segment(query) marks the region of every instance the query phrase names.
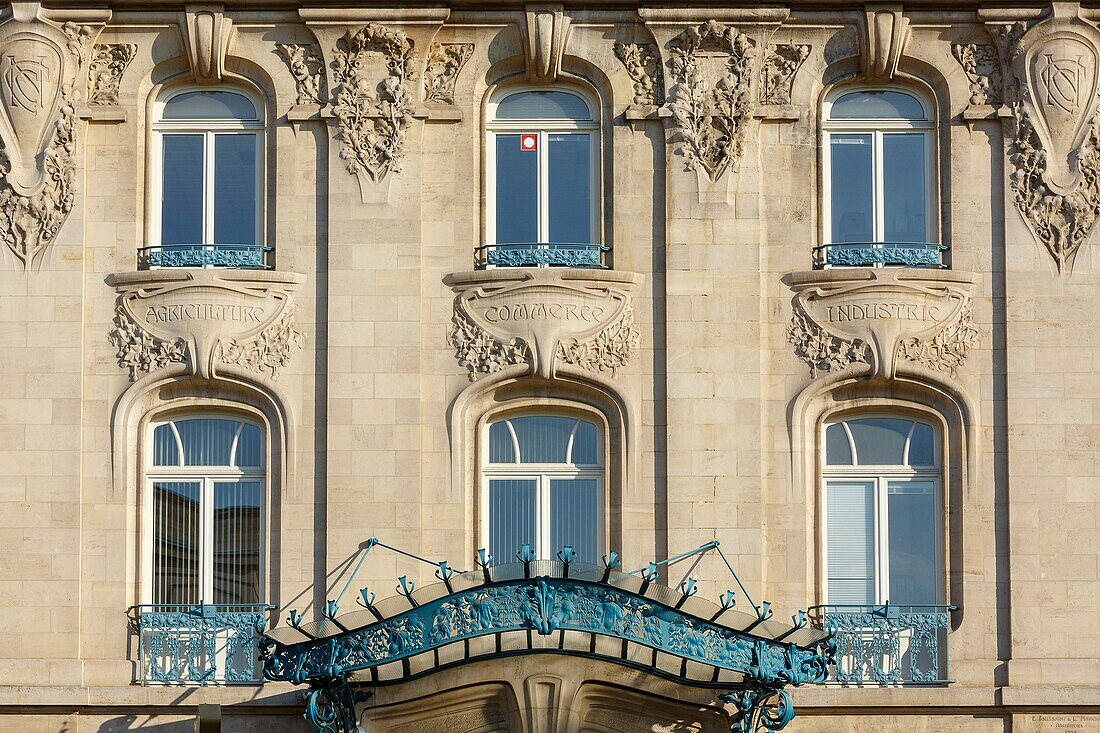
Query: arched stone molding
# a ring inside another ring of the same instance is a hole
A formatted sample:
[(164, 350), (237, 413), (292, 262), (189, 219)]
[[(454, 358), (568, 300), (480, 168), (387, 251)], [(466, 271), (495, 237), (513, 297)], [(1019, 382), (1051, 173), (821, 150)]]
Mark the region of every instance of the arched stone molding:
[(451, 451), (451, 486), (463, 492), (466, 511), (467, 543), (465, 556), (475, 557), (482, 519), (480, 515), (480, 435), (490, 420), (505, 414), (544, 409), (587, 416), (603, 426), (605, 437), (605, 462), (607, 473), (607, 507), (604, 535), (609, 549), (624, 551), (622, 512), (625, 498), (637, 503), (638, 447), (638, 414), (610, 379), (575, 368), (563, 368), (552, 381), (528, 376), (525, 365), (514, 365), (474, 382), (455, 397), (448, 414)]
[(937, 373), (918, 365), (901, 364), (894, 379), (878, 379), (866, 374), (832, 374), (810, 383), (789, 403), (788, 414), (792, 467), (792, 506), (805, 506), (806, 584), (818, 604), (824, 602), (821, 538), (821, 471), (823, 464), (822, 435), (825, 422), (844, 416), (868, 412), (895, 411), (921, 417), (938, 426), (943, 440), (944, 518), (945, 578), (946, 600), (960, 609), (953, 615), (954, 627), (960, 626), (965, 609), (963, 593), (964, 541), (962, 508), (971, 496), (979, 462), (980, 413), (973, 398)]
[(445, 670), (400, 685), (376, 687), (372, 698), (359, 706), (357, 719), (364, 728), (382, 733), (507, 733), (634, 733), (641, 730), (689, 730), (701, 733), (729, 733), (732, 720), (714, 689), (685, 685), (599, 660), (556, 654), (532, 653), (507, 659), (468, 664), (459, 669)]
[(143, 552), (146, 528), (141, 525), (144, 490), (144, 471), (151, 421), (173, 414), (203, 410), (213, 410), (247, 416), (263, 426), (267, 447), (266, 495), (269, 499), (266, 518), (264, 598), (277, 603), (279, 563), (274, 561), (273, 550), (277, 550), (283, 499), (296, 497), (294, 463), (295, 447), (294, 422), (290, 402), (285, 394), (270, 385), (259, 384), (244, 369), (230, 368), (215, 382), (190, 376), (184, 367), (178, 365), (163, 372), (151, 374), (133, 383), (114, 403), (110, 420), (112, 501), (126, 503), (129, 534), (137, 541), (128, 543), (133, 579), (137, 580), (130, 591), (134, 603), (140, 603), (140, 579), (144, 577)]

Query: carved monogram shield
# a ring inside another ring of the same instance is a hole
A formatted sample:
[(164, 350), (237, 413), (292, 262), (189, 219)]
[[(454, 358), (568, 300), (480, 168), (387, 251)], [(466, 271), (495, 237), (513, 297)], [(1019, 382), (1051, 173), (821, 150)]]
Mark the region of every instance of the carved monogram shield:
[(28, 192), (39, 186), (43, 177), (36, 160), (45, 148), (56, 125), (58, 107), (65, 70), (63, 49), (53, 40), (40, 33), (23, 31), (0, 40), (0, 130), (12, 168), (8, 180), (21, 191)]

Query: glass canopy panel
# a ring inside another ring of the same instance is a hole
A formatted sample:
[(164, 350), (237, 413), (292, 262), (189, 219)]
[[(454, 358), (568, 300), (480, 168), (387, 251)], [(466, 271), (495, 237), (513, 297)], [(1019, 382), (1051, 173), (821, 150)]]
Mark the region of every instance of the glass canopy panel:
[(223, 91), (195, 91), (176, 95), (165, 103), (162, 118), (166, 120), (218, 120), (223, 119), (256, 120), (258, 116), (255, 107), (249, 99), (239, 94)]
[(914, 97), (898, 91), (882, 90), (864, 90), (844, 94), (834, 101), (829, 111), (830, 119), (855, 119), (862, 120), (897, 119), (917, 121), (924, 121), (926, 117), (922, 104)]
[(496, 119), (535, 120), (564, 119), (568, 120), (587, 121), (592, 119), (591, 111), (585, 101), (576, 95), (562, 91), (527, 91), (512, 94), (501, 100), (496, 109)]

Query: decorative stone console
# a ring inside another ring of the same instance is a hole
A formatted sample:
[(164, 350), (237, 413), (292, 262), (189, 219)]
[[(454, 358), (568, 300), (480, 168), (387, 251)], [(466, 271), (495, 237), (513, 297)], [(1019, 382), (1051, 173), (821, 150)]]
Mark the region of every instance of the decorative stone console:
[(971, 293), (979, 275), (957, 271), (902, 268), (837, 268), (824, 270), (793, 272), (782, 279), (794, 291), (792, 319), (787, 334), (798, 357), (808, 364), (811, 376), (848, 369), (870, 369), (878, 376), (892, 379), (901, 360), (909, 361), (953, 375), (964, 362), (969, 349), (979, 344), (981, 333), (971, 317)]
[(257, 373), (262, 379), (275, 379), (279, 370), (288, 364), (293, 352), (303, 346), (303, 336), (295, 327), (295, 291), (305, 276), (286, 272), (216, 269), (164, 269), (113, 274), (105, 281), (119, 293), (113, 330), (107, 336), (118, 349), (118, 365), (128, 370), (131, 379), (178, 363), (186, 365), (191, 373), (206, 378), (217, 377), (218, 369), (230, 364)]
[(639, 333), (634, 324), (632, 295), (643, 279), (639, 274), (618, 271), (562, 268), (501, 268), (449, 274), (443, 281), (456, 292), (450, 338), (459, 364), (468, 369), (471, 380), (516, 364), (529, 363), (531, 372), (549, 380), (562, 363), (588, 371), (612, 373), (626, 365), (639, 346)]

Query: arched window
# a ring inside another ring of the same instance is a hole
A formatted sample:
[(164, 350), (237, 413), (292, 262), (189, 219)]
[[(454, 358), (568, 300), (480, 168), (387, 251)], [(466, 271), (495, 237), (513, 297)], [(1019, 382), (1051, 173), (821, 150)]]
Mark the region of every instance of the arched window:
[(926, 422), (900, 417), (872, 416), (834, 422), (825, 426), (823, 471), (826, 603), (846, 605), (933, 605), (942, 603), (943, 554), (941, 545), (942, 471), (941, 443), (938, 430)]
[(827, 96), (823, 112), (824, 198), (823, 215), (825, 244), (816, 265), (882, 265), (941, 266), (941, 247), (937, 242), (934, 157), (935, 145), (933, 116), (930, 104), (911, 91), (899, 89), (840, 89)]
[(149, 247), (143, 249), (143, 267), (183, 267), (216, 266), (259, 268), (267, 266), (263, 227), (264, 178), (263, 153), (264, 119), (261, 101), (239, 89), (188, 89), (165, 94), (154, 106), (154, 138), (152, 148), (152, 202), (154, 213)]
[(262, 548), (266, 455), (262, 429), (255, 424), (230, 417), (183, 417), (154, 424), (149, 444), (146, 473), (149, 527), (148, 601), (153, 604), (186, 605), (204, 604), (232, 605), (260, 603), (262, 596)]
[(488, 107), (487, 139), (488, 167), (488, 247), (483, 248), (479, 266), (553, 266), (602, 267), (598, 195), (599, 122), (594, 102), (581, 92), (570, 88), (532, 90), (506, 89), (494, 95)]
[(512, 558), (521, 544), (530, 544), (540, 558), (552, 559), (563, 546), (573, 546), (582, 562), (595, 563), (602, 551), (604, 511), (604, 458), (602, 430), (593, 422), (568, 416), (546, 415), (527, 415), (499, 419), (489, 424), (483, 440), (482, 485), (483, 537), (491, 554), (501, 562)]

